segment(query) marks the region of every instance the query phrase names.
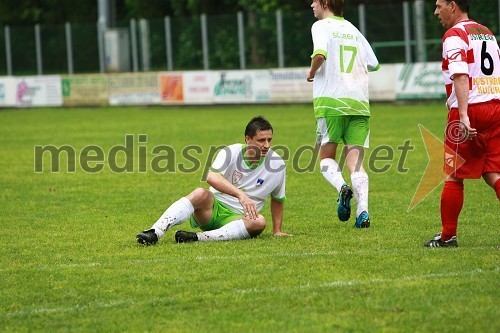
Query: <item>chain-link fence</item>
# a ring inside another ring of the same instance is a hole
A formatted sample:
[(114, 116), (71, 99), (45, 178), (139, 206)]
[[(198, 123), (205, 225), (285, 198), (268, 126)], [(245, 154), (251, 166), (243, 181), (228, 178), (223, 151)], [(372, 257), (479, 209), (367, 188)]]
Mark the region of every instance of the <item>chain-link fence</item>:
[[(111, 29), (101, 29), (96, 23), (76, 24), (69, 23), (58, 26), (4, 26), (0, 35), (0, 75), (18, 75), (90, 73), (121, 71), (164, 71), (214, 69), (248, 69), (309, 66), (312, 49), (310, 29), (315, 20), (311, 10), (295, 12), (278, 12), (270, 14), (240, 13), (232, 15), (189, 17), (174, 17), (134, 20), (119, 23)], [(399, 63), (423, 61), (440, 61), (442, 35), (444, 31), (439, 22), (433, 15), (434, 1), (413, 0), (398, 4), (353, 6), (345, 8), (345, 17), (361, 30), (372, 45), (381, 63)], [(499, 0), (480, 0), (487, 2), (488, 11), (471, 11), (470, 16), (489, 27), (495, 34), (499, 34)]]

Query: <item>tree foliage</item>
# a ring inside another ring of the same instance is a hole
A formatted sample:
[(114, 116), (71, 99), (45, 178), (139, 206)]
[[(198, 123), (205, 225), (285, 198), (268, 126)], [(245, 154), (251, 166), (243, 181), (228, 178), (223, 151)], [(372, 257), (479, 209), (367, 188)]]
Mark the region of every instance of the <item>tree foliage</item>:
[(32, 25), (37, 23), (42, 24), (61, 24), (67, 22), (93, 22), (97, 21), (97, 7), (95, 2), (62, 0), (0, 0), (0, 25)]
[[(163, 16), (171, 17), (171, 32), (174, 70), (201, 69), (204, 64), (201, 33), (200, 14), (207, 14), (209, 49), (209, 67), (215, 69), (239, 69), (241, 57), (236, 12), (243, 12), (244, 30), (244, 59), (246, 68), (272, 68), (278, 66), (276, 19), (276, 10), (281, 8), (284, 31), (283, 41), (285, 66), (303, 66), (308, 64), (311, 47), (310, 26), (316, 21), (310, 8), (311, 0), (107, 0), (112, 4), (110, 27), (130, 27), (130, 19), (147, 19), (149, 29), (151, 70), (164, 70), (166, 66), (165, 54), (167, 49)], [(66, 71), (65, 62), (53, 55), (66, 53), (63, 23), (71, 22), (74, 51), (75, 72), (95, 72), (99, 67), (97, 32), (98, 0), (79, 1), (71, 0), (0, 0), (0, 29), (6, 25), (10, 26), (12, 56), (16, 75), (36, 71), (35, 45), (33, 25), (37, 23), (41, 25), (44, 71), (62, 72)], [(359, 23), (357, 4), (364, 2), (366, 11), (367, 37), (371, 43), (403, 40), (401, 24), (401, 5), (394, 5), (400, 0), (345, 0), (346, 18), (355, 24)], [(441, 57), (441, 39), (444, 29), (433, 15), (435, 2), (425, 0), (425, 38), (433, 42), (426, 47), (428, 61), (438, 61)], [(498, 0), (475, 0), (471, 6), (470, 17), (487, 26), (498, 36), (499, 32)], [(387, 63), (404, 61), (404, 53), (387, 47), (378, 47), (377, 55), (381, 61)], [(6, 65), (3, 34), (0, 34), (0, 72)], [(410, 5), (411, 35), (414, 39), (414, 0), (407, 0)]]
[[(239, 11), (259, 13), (271, 13), (278, 9), (285, 11), (293, 11), (310, 9), (311, 0), (290, 1), (286, 0), (108, 0), (113, 8), (113, 18), (118, 21), (128, 20), (132, 18), (154, 18), (166, 16), (182, 17), (197, 16), (203, 13), (208, 15), (233, 14)], [(97, 22), (97, 0), (78, 1), (72, 0), (0, 0), (0, 25), (32, 25), (36, 23), (45, 24), (61, 24), (67, 22)], [(485, 24), (498, 21), (498, 10), (491, 10), (498, 7), (497, 0), (482, 0), (473, 2), (471, 6), (471, 16), (474, 17), (476, 13), (480, 13), (478, 19), (483, 17), (487, 18)], [(404, 0), (345, 0), (345, 6), (352, 6), (361, 3), (373, 5), (377, 3), (393, 3), (400, 2)], [(426, 6), (433, 7), (435, 3), (426, 1)], [(498, 27), (490, 27), (495, 29), (498, 34)], [(408, 0), (411, 4), (412, 0)]]
[[(290, 1), (286, 0), (168, 0), (108, 0), (113, 9), (114, 18), (118, 21), (128, 20), (132, 18), (154, 18), (167, 16), (182, 17), (197, 16), (203, 13), (208, 15), (233, 14), (239, 11), (262, 13), (272, 12), (277, 9), (288, 10), (300, 10), (309, 8), (311, 0)], [(0, 25), (30, 25), (38, 23), (43, 24), (61, 24), (67, 22), (97, 22), (98, 8), (98, 0), (83, 1), (67, 0), (0, 0)]]

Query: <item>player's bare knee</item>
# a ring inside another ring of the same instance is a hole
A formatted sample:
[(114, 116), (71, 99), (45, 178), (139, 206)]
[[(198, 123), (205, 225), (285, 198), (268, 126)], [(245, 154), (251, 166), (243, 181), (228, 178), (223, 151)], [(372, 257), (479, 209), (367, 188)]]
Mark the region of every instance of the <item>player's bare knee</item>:
[(207, 201), (209, 199), (210, 193), (209, 191), (203, 188), (197, 188), (191, 192), (187, 197), (187, 199), (191, 201), (194, 204)]
[(500, 173), (488, 172), (489, 173), (484, 173), (482, 176), (485, 181), (489, 186), (494, 187), (495, 183), (500, 179)]
[(260, 234), (264, 230), (266, 226), (266, 222), (264, 217), (261, 215), (259, 215), (256, 220), (252, 219), (245, 219), (245, 225), (247, 229), (247, 230), (252, 237), (254, 237)]
[(257, 219), (255, 221), (257, 227), (262, 231), (265, 229), (266, 225), (266, 221), (264, 217), (265, 216), (263, 216), (259, 214)]

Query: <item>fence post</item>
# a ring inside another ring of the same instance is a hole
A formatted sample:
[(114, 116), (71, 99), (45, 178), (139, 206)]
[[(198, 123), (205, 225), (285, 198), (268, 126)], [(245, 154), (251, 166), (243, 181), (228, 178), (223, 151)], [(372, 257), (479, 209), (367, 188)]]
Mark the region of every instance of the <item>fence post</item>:
[(5, 45), (6, 57), (7, 75), (11, 76), (12, 74), (12, 62), (11, 51), (10, 32), (10, 28), (8, 25), (4, 27)]
[(137, 72), (138, 70), (138, 53), (137, 44), (136, 27), (136, 23), (135, 19), (131, 19), (130, 22), (130, 27), (131, 45), (132, 49), (131, 52), (132, 54), (133, 72)]
[(207, 22), (207, 18), (206, 14), (201, 14), (201, 30), (202, 40), (203, 58), (204, 70), (208, 70), (209, 68), (209, 50), (208, 37)]
[(142, 67), (142, 71), (150, 71), (150, 49), (149, 44), (150, 46), (149, 33), (149, 25), (147, 20), (142, 18), (139, 22), (140, 27), (141, 45)]
[(282, 13), (280, 9), (279, 8), (276, 12), (276, 21), (277, 39), (278, 61), (278, 67), (282, 69), (285, 65), (284, 54), (284, 47), (283, 32), (282, 17)]
[(362, 3), (358, 5), (359, 24), (360, 31), (365, 37), (367, 36), (366, 31), (366, 18), (365, 13), (366, 15), (365, 5)]
[(36, 54), (37, 68), (37, 72), (38, 76), (43, 74), (42, 55), (41, 34), (40, 30), (40, 26), (39, 24), (35, 24), (35, 36)]
[(425, 36), (425, 28), (424, 4), (423, 0), (415, 0), (414, 6), (415, 8), (415, 26), (416, 34), (417, 56), (417, 62), (425, 62), (427, 59), (426, 53)]
[(98, 49), (99, 63), (100, 73), (104, 73), (105, 69), (105, 65), (104, 38), (104, 25), (101, 21), (97, 22), (98, 45)]
[(74, 74), (73, 63), (72, 42), (71, 27), (70, 23), (66, 21), (65, 26), (66, 46), (67, 54), (68, 74)]
[(240, 65), (240, 69), (245, 69), (246, 67), (245, 49), (244, 30), (244, 19), (243, 14), (240, 10), (237, 14), (238, 30), (239, 51)]
[(411, 63), (412, 61), (411, 42), (410, 17), (410, 13), (409, 9), (410, 9), (408, 1), (404, 1), (403, 4), (403, 20), (404, 28), (405, 50), (405, 62), (407, 63)]
[(172, 49), (171, 27), (171, 25), (170, 17), (166, 16), (164, 19), (165, 38), (166, 52), (167, 68), (168, 72), (173, 70)]

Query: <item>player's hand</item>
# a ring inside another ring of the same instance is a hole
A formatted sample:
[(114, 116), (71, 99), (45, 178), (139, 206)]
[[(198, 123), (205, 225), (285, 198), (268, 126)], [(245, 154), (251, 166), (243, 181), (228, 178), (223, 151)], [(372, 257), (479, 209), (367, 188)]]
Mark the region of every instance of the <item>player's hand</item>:
[(243, 209), (244, 214), (244, 218), (257, 219), (258, 215), (257, 208), (253, 201), (245, 194), (243, 193), (238, 199)]
[(306, 79), (309, 82), (313, 82), (314, 80), (314, 74), (312, 74), (310, 70), (307, 72)]
[(477, 131), (475, 128), (471, 128), (470, 123), (469, 117), (465, 117), (460, 119), (460, 128), (459, 126), (460, 133), (460, 137), (465, 138), (468, 140), (471, 140), (477, 136)]
[(293, 237), (293, 234), (288, 234), (281, 231), (274, 231), (273, 235), (275, 236), (286, 237)]

